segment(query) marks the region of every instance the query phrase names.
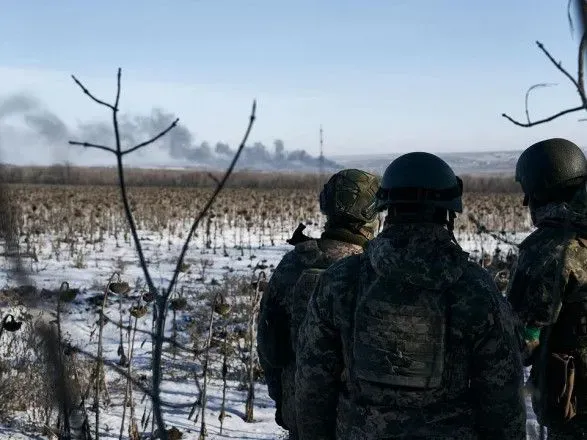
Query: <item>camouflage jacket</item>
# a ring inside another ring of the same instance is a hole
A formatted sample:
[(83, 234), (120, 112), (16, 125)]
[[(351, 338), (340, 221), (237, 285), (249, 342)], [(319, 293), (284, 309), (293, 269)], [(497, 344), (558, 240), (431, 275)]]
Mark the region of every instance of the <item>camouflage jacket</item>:
[(425, 439), (474, 439), (525, 440), (525, 409), (521, 392), (523, 377), (521, 359), (514, 332), (513, 318), (505, 300), (498, 291), (490, 275), (479, 266), (468, 261), (468, 255), (453, 242), (450, 233), (443, 227), (423, 224), (390, 226), (369, 243), (364, 254), (343, 259), (324, 272), (313, 295), (298, 339), (296, 385), (296, 405), (299, 435), (302, 440)]
[[(524, 340), (531, 341), (539, 338), (542, 344), (545, 334), (541, 329), (552, 325), (548, 346), (551, 351), (568, 353), (575, 352), (578, 371), (575, 386), (578, 411), (583, 414), (587, 413), (587, 378), (584, 373), (587, 366), (587, 346), (581, 346), (580, 340), (587, 336), (587, 328), (583, 328), (583, 334), (576, 333), (577, 338), (571, 335), (576, 332), (580, 332), (581, 320), (587, 317), (587, 241), (581, 237), (587, 232), (587, 212), (581, 203), (565, 204), (561, 203), (548, 205), (538, 209), (533, 216), (537, 229), (520, 244), (520, 252), (507, 293), (508, 298), (519, 319)], [(532, 363), (534, 369), (538, 364), (540, 353), (538, 349), (527, 363)], [(532, 371), (532, 377), (537, 380), (537, 371)], [(563, 310), (563, 303), (572, 305)], [(572, 333), (566, 333), (566, 328), (570, 329)], [(534, 400), (534, 406), (539, 402)]]
[[(295, 431), (295, 405), (294, 395), (295, 367), (295, 347), (292, 340), (290, 324), (292, 320), (292, 308), (296, 306), (292, 301), (292, 293), (298, 279), (304, 270), (310, 268), (326, 268), (336, 261), (346, 256), (363, 252), (362, 246), (325, 237), (329, 235), (324, 233), (322, 238), (318, 240), (314, 239), (298, 243), (294, 250), (287, 253), (276, 268), (270, 280), (266, 291), (263, 296), (260, 309), (257, 345), (258, 354), (267, 379), (270, 396), (281, 408), (283, 420), (290, 431)], [(297, 306), (306, 309), (307, 304)]]
[[(587, 250), (581, 240), (577, 240), (577, 231), (583, 223), (587, 232), (587, 217), (573, 210), (567, 204), (551, 204), (537, 210), (534, 222), (538, 228), (520, 244), (520, 251), (507, 292), (508, 299), (523, 324), (528, 327), (541, 328), (556, 321), (563, 300), (587, 285)], [(565, 221), (569, 222), (565, 228)]]

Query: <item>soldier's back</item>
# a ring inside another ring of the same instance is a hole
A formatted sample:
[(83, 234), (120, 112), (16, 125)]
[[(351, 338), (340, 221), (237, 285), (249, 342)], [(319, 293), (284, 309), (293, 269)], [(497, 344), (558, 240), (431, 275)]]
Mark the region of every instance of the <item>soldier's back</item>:
[[(487, 430), (491, 439), (521, 439), (525, 420), (520, 391), (522, 372), (511, 316), (490, 275), (478, 265), (468, 261), (467, 255), (454, 243), (448, 231), (440, 226), (405, 225), (391, 228), (371, 241), (364, 255), (347, 258), (331, 266), (324, 274), (320, 301), (322, 310), (333, 310), (332, 323), (340, 331), (344, 358), (343, 389), (339, 396), (337, 415), (337, 437), (359, 439), (395, 438), (400, 439), (478, 439), (480, 430)], [(304, 337), (312, 336), (309, 328)]]

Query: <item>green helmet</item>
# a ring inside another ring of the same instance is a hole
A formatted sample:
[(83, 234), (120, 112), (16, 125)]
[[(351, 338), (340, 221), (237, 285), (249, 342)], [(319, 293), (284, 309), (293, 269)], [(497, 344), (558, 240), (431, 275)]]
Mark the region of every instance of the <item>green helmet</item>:
[(394, 205), (403, 204), (417, 204), (440, 208), (455, 212), (462, 212), (462, 191), (463, 187), (462, 180), (456, 175), (448, 164), (437, 156), (426, 152), (411, 152), (403, 155), (395, 159), (386, 169), (382, 179), (382, 183), (377, 193), (378, 202), (377, 207), (380, 212)]
[(323, 214), (332, 218), (337, 218), (344, 222), (365, 224), (375, 221), (377, 217), (376, 203), (375, 196), (381, 179), (377, 176), (358, 169), (345, 169), (334, 174), (324, 186), (320, 194), (320, 209)]
[(556, 199), (557, 192), (566, 187), (572, 186), (584, 180), (587, 175), (587, 160), (581, 149), (575, 144), (563, 138), (552, 138), (533, 144), (522, 153), (517, 162), (515, 180), (520, 183), (525, 196), (523, 205), (527, 205), (530, 199), (538, 200), (551, 199)]

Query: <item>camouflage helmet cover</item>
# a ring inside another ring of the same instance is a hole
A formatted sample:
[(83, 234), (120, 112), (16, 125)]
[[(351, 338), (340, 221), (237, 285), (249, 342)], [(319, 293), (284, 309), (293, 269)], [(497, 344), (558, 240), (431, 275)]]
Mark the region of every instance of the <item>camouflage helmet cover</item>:
[(377, 217), (376, 202), (375, 195), (380, 183), (380, 177), (358, 169), (346, 169), (338, 172), (333, 175), (324, 186), (320, 194), (320, 209), (323, 214), (329, 217), (337, 217), (344, 221), (363, 223), (364, 224), (373, 222)]
[(378, 204), (377, 208), (381, 211), (391, 206), (401, 204), (418, 204), (441, 208), (456, 212), (462, 212), (462, 197), (463, 185), (461, 180), (447, 163), (436, 155), (424, 152), (411, 152), (396, 158), (386, 169), (382, 179), (382, 183), (377, 193)]

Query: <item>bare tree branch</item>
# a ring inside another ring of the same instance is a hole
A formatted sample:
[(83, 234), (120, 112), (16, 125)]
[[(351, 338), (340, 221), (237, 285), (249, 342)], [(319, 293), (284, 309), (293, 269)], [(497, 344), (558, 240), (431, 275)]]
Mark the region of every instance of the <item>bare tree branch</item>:
[(177, 118), (164, 130), (152, 138), (135, 146), (128, 149), (122, 152), (121, 154), (124, 155), (131, 153), (141, 148), (149, 145), (153, 143), (162, 137), (166, 134), (178, 124), (179, 118)]
[(121, 91), (121, 69), (119, 66), (117, 73), (117, 90), (114, 107), (113, 110), (118, 111), (120, 99)]
[(581, 39), (579, 47), (578, 60), (578, 87), (581, 92), (580, 93), (584, 106), (587, 106), (587, 100), (585, 96), (584, 87), (584, 58), (585, 48), (587, 41), (587, 32), (584, 32)]
[(530, 127), (551, 121), (560, 117), (567, 114), (579, 111), (585, 109), (583, 105), (576, 107), (562, 111), (556, 114), (546, 118), (529, 123), (525, 123), (517, 121), (508, 115), (504, 113), (501, 115), (516, 125), (523, 127)]
[(573, 0), (569, 0), (567, 6), (567, 17), (569, 24), (569, 28), (570, 26), (571, 33), (574, 33), (574, 23), (572, 18), (571, 9)]
[[(583, 103), (587, 102), (584, 91), (581, 87), (579, 83), (566, 69), (562, 67), (562, 64), (559, 60), (558, 63), (540, 41), (536, 41), (537, 45), (560, 72), (564, 74), (573, 84), (577, 89)], [(582, 62), (579, 62), (579, 65), (582, 65)]]
[(105, 146), (101, 145), (84, 142), (71, 141), (67, 142), (71, 145), (81, 146), (87, 148), (94, 148), (103, 150), (116, 154), (116, 151), (110, 147)]
[[(122, 152), (119, 129), (118, 118), (118, 106), (120, 98), (121, 88), (121, 68), (118, 68), (117, 77), (117, 89), (115, 105), (108, 104), (94, 97), (84, 85), (72, 74), (74, 80), (84, 92), (87, 95), (96, 102), (109, 108), (112, 110), (113, 125), (115, 137), (116, 148), (105, 147), (116, 156), (118, 169), (119, 183), (124, 210), (138, 255), (141, 267), (149, 290), (154, 294), (157, 292), (146, 263), (141, 243), (139, 239), (135, 221), (129, 204), (124, 176), (124, 169), (122, 161)], [(79, 143), (74, 144), (79, 146)]]
[(540, 83), (532, 86), (527, 90), (525, 97), (525, 110), (527, 118), (527, 121), (530, 125), (531, 122), (529, 114), (529, 109), (528, 102), (529, 96), (531, 91), (537, 88), (544, 87), (548, 87), (558, 85), (554, 83)]
[(71, 75), (76, 84), (81, 88), (84, 93), (94, 101), (99, 104), (107, 107), (113, 110), (116, 109), (112, 105), (105, 102), (99, 99), (92, 95), (89, 91), (75, 76), (76, 75)]
[(152, 384), (153, 396), (153, 412), (159, 426), (164, 427), (163, 420), (159, 403), (160, 395), (161, 371), (161, 361), (163, 341), (165, 328), (167, 304), (170, 294), (172, 293), (178, 278), (186, 254), (191, 240), (201, 220), (206, 214), (225, 185), (233, 170), (244, 148), (250, 133), (256, 117), (256, 101), (254, 99), (248, 125), (242, 140), (230, 164), (223, 177), (218, 184), (215, 190), (192, 224), (179, 256), (174, 273), (168, 287), (161, 296), (158, 296), (156, 301), (158, 311), (157, 315), (155, 335), (156, 335), (155, 346), (153, 352), (153, 380)]
[(583, 54), (585, 47), (587, 44), (587, 33), (583, 33), (579, 49), (578, 66), (578, 79), (576, 79), (564, 68), (562, 66), (561, 62), (557, 62), (540, 41), (536, 41), (537, 45), (558, 70), (570, 80), (576, 88), (581, 100), (581, 105), (576, 107), (561, 111), (548, 117), (535, 121), (530, 121), (528, 107), (528, 94), (531, 90), (540, 85), (536, 85), (529, 88), (526, 94), (526, 114), (528, 122), (524, 123), (517, 121), (505, 113), (502, 113), (502, 117), (507, 119), (514, 124), (523, 127), (530, 127), (551, 121), (564, 115), (582, 110), (587, 110), (587, 97), (584, 90), (583, 71)]
[(165, 340), (165, 325), (168, 299), (177, 282), (183, 261), (191, 240), (201, 220), (206, 214), (225, 185), (233, 170), (244, 148), (256, 117), (256, 99), (253, 104), (248, 126), (242, 141), (222, 179), (218, 181), (216, 189), (198, 215), (192, 225), (179, 257), (174, 273), (167, 289), (160, 294), (157, 293), (150, 274), (138, 235), (135, 221), (128, 199), (124, 173), (123, 156), (151, 144), (166, 134), (177, 125), (178, 119), (172, 122), (170, 126), (154, 137), (126, 150), (122, 150), (119, 129), (118, 115), (121, 90), (121, 71), (119, 67), (117, 77), (117, 91), (114, 105), (109, 104), (95, 98), (88, 90), (76, 77), (72, 75), (74, 80), (90, 98), (112, 110), (112, 120), (115, 138), (115, 148), (85, 144), (77, 142), (69, 142), (75, 145), (91, 146), (109, 151), (116, 155), (120, 190), (125, 213), (149, 290), (156, 299), (153, 310), (156, 323), (156, 329), (152, 336), (154, 344), (152, 366), (153, 374), (151, 396), (153, 407), (153, 414), (163, 440), (167, 439), (162, 411), (162, 403), (160, 399), (161, 369), (162, 347)]

